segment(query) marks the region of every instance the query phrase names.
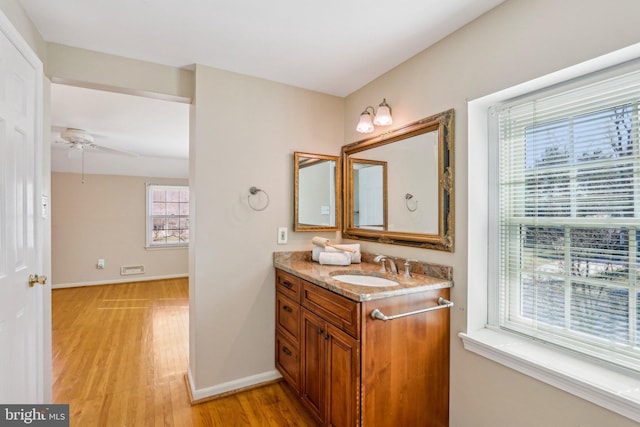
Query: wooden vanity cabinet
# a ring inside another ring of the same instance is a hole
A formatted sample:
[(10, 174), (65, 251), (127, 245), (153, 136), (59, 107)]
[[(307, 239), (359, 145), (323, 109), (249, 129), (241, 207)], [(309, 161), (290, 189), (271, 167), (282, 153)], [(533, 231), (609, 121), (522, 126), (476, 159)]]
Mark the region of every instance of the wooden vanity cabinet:
[(276, 276), (276, 316), (275, 359), (277, 368), (296, 393), (300, 393), (301, 366), (300, 343), (300, 316), (301, 310), (300, 301), (300, 284), (301, 280), (297, 277), (279, 270)]
[[(371, 318), (370, 313), (376, 308), (388, 315), (410, 312), (437, 305), (437, 297), (449, 298), (449, 289), (439, 289), (362, 302), (357, 302), (300, 279), (284, 271), (276, 270), (276, 366), (320, 425), (336, 427), (371, 426), (377, 427), (414, 426), (439, 427), (448, 425), (449, 371), (449, 310), (445, 309), (384, 321)], [(290, 307), (297, 296), (298, 310)], [(280, 285), (286, 282), (292, 286)]]

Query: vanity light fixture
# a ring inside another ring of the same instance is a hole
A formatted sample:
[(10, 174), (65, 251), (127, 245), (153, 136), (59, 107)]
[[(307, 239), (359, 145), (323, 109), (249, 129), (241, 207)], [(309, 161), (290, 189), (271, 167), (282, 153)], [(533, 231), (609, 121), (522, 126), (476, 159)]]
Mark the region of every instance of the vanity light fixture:
[(387, 103), (385, 98), (379, 105), (377, 113), (373, 106), (367, 106), (361, 114), (360, 119), (357, 125), (356, 130), (361, 133), (370, 133), (374, 131), (374, 125), (379, 126), (388, 126), (392, 124), (391, 109)]

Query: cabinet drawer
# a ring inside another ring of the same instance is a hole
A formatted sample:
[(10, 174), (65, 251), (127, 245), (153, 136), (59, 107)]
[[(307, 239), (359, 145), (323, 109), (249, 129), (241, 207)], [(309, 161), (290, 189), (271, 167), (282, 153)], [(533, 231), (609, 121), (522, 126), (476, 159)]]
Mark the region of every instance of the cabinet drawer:
[(276, 360), (276, 366), (285, 379), (298, 394), (300, 391), (300, 355), (299, 348), (287, 339), (280, 333), (276, 332), (276, 352), (275, 356)]
[(301, 302), (303, 306), (354, 337), (359, 340), (360, 334), (360, 304), (347, 298), (341, 296), (311, 283), (301, 280), (302, 289)]
[(299, 342), (300, 309), (300, 306), (298, 302), (292, 300), (280, 292), (276, 292), (276, 328), (282, 333), (295, 342)]
[(301, 280), (297, 277), (293, 275), (280, 270), (276, 270), (276, 291), (281, 292), (291, 298), (295, 301), (300, 301), (300, 284)]

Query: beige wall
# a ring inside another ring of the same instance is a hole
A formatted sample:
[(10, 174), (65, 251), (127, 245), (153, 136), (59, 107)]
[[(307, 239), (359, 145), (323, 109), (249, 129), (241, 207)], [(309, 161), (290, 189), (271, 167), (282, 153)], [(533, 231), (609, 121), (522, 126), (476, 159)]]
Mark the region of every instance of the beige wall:
[[(190, 370), (197, 393), (212, 394), (267, 379), (274, 374), (274, 272), (271, 255), (275, 250), (310, 249), (310, 233), (289, 233), (289, 245), (277, 246), (277, 227), (284, 226), (291, 228), (293, 220), (293, 151), (302, 151), (337, 155), (343, 142), (343, 99), (267, 81), (197, 65), (190, 160), (190, 183), (195, 200), (194, 236), (190, 253), (191, 342), (190, 355)], [(264, 189), (270, 196), (270, 205), (263, 212), (249, 209), (247, 198), (251, 185)]]
[(424, 250), (374, 244), (362, 244), (365, 250), (437, 262), (453, 266), (455, 286), (451, 295), (457, 307), (452, 311), (451, 356), (451, 427), (564, 426), (626, 426), (637, 425), (630, 420), (464, 350), (457, 334), (466, 330), (468, 307), (475, 301), (468, 301), (467, 295), (473, 291), (474, 281), (467, 281), (467, 261), (475, 255), (467, 250), (467, 220), (475, 208), (467, 204), (467, 197), (475, 190), (467, 184), (467, 165), (474, 160), (467, 157), (469, 143), (467, 135), (467, 101), (549, 73), (632, 44), (640, 42), (640, 27), (636, 24), (640, 12), (640, 2), (629, 0), (606, 2), (598, 0), (511, 0), (347, 97), (345, 117), (345, 142), (357, 140), (355, 125), (362, 107), (380, 102), (385, 96), (393, 109), (394, 127), (451, 108), (455, 108), (456, 214), (456, 250), (453, 254)]
[[(187, 185), (187, 179), (173, 179), (107, 175), (86, 175), (84, 185), (80, 174), (52, 173), (51, 215), (52, 221), (52, 283), (54, 287), (75, 284), (88, 284), (140, 280), (156, 277), (183, 275), (188, 274), (188, 250), (184, 248), (145, 250), (146, 183)], [(141, 275), (120, 276), (121, 265), (145, 265), (145, 273)], [(96, 269), (97, 258), (105, 259), (105, 269)]]

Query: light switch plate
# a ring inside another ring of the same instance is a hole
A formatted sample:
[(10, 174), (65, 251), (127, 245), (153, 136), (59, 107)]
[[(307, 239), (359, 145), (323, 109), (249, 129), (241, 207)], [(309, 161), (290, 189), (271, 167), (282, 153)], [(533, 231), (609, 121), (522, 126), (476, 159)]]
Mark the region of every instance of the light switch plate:
[(288, 239), (288, 232), (287, 227), (279, 227), (278, 230), (278, 234), (277, 243), (280, 244), (286, 244)]

